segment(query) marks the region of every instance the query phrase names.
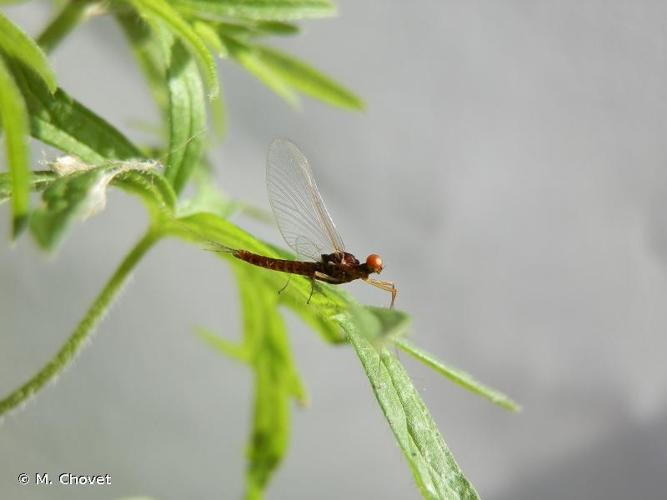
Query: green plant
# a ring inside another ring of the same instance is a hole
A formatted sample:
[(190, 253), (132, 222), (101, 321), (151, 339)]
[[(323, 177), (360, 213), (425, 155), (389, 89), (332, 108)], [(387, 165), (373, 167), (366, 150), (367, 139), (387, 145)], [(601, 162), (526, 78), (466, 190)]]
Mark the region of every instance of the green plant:
[[(106, 1), (73, 0), (66, 2), (35, 41), (0, 13), (0, 118), (9, 172), (0, 174), (0, 202), (10, 201), (13, 239), (28, 229), (39, 246), (48, 251), (56, 248), (73, 222), (104, 207), (104, 191), (111, 186), (141, 197), (150, 216), (149, 228), (120, 264), (71, 335), (49, 363), (20, 387), (0, 401), (0, 417), (46, 386), (72, 360), (117, 295), (132, 270), (153, 246), (165, 238), (177, 238), (201, 247), (212, 241), (270, 256), (287, 257), (291, 254), (262, 242), (227, 220), (234, 212), (250, 208), (224, 196), (214, 187), (205, 155), (207, 112), (212, 112), (220, 130), (224, 129), (224, 109), (214, 54), (234, 60), (292, 105), (298, 103), (298, 92), (338, 107), (360, 111), (363, 102), (348, 90), (301, 61), (260, 43), (265, 37), (298, 34), (296, 20), (333, 15), (336, 10), (329, 0), (124, 0)], [(254, 423), (250, 439), (246, 481), (246, 498), (260, 498), (287, 450), (290, 421), (290, 400), (305, 401), (306, 395), (292, 359), (279, 306), (290, 308), (331, 344), (350, 343), (355, 350), (380, 405), (425, 499), (477, 498), (477, 493), (460, 471), (420, 397), (391, 347), (398, 347), (465, 388), (511, 411), (518, 408), (510, 399), (436, 360), (405, 339), (410, 317), (399, 311), (361, 306), (341, 289), (323, 285), (307, 305), (311, 285), (305, 279), (294, 277), (288, 293), (278, 294), (285, 277), (221, 255), (233, 267), (240, 292), (244, 321), (243, 342), (234, 344), (206, 330), (198, 331), (203, 340), (220, 351), (249, 365), (256, 377)], [(131, 143), (120, 131), (59, 88), (46, 56), (75, 27), (93, 15), (110, 15), (122, 27), (167, 125), (164, 146), (156, 151)], [(28, 147), (28, 135), (67, 154), (55, 160), (48, 171), (32, 171)], [(30, 191), (41, 192), (42, 204), (30, 207)], [(185, 200), (180, 194), (192, 182), (195, 194)], [(164, 169), (155, 159), (164, 159)]]

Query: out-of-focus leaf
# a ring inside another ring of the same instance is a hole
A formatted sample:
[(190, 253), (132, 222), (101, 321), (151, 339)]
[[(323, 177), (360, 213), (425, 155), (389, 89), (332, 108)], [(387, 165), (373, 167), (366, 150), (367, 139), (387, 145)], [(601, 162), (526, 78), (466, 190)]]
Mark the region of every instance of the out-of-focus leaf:
[(99, 8), (99, 4), (86, 0), (73, 0), (67, 2), (53, 18), (47, 26), (37, 38), (38, 45), (47, 53), (51, 52), (59, 42), (69, 34), (73, 28), (83, 21), (93, 10)]
[(145, 26), (138, 25), (131, 16), (119, 15), (118, 19), (127, 34), (136, 55), (145, 72), (164, 113), (169, 131), (169, 144), (165, 172), (165, 176), (178, 194), (182, 190), (200, 159), (203, 151), (206, 127), (206, 106), (207, 102), (200, 74), (194, 60), (179, 39), (172, 36), (166, 23), (158, 19), (153, 19), (150, 23), (150, 30)]
[(298, 26), (291, 23), (275, 21), (261, 21), (256, 23), (253, 27), (258, 33), (270, 35), (297, 35), (300, 31)]
[(18, 27), (10, 21), (0, 12), (0, 51), (19, 61), (29, 68), (42, 79), (51, 93), (55, 92), (57, 85), (55, 76), (48, 63), (46, 56), (32, 38), (31, 38)]
[(323, 102), (341, 108), (351, 110), (362, 110), (364, 105), (362, 100), (344, 87), (300, 60), (274, 49), (257, 45), (251, 45), (237, 38), (225, 35), (221, 28), (220, 34), (232, 57), (277, 94), (292, 105), (297, 105), (299, 101), (294, 91), (299, 91)]
[(235, 37), (248, 38), (264, 36), (285, 36), (298, 34), (300, 30), (298, 26), (290, 23), (275, 21), (249, 21), (245, 23), (221, 22), (216, 25), (218, 30), (225, 35)]
[(258, 50), (239, 41), (223, 35), (223, 40), (232, 57), (249, 72), (292, 106), (298, 107), (299, 103), (299, 99), (296, 93), (291, 86), (281, 74), (263, 60)]
[[(30, 178), (30, 189), (33, 191), (41, 191), (51, 183), (56, 177), (55, 173), (47, 171), (34, 171)], [(0, 173), (0, 203), (1, 203), (12, 197), (12, 187), (11, 176), (6, 173)]]
[(250, 363), (250, 352), (248, 348), (245, 344), (240, 344), (229, 341), (223, 338), (209, 330), (204, 328), (198, 328), (196, 331), (197, 335), (207, 344), (211, 347), (231, 358), (246, 363)]
[(188, 15), (209, 19), (218, 19), (241, 18), (257, 20), (284, 21), (309, 18), (318, 18), (331, 16), (336, 13), (336, 8), (330, 0), (198, 0), (175, 0), (174, 3), (177, 8)]
[(176, 205), (176, 195), (168, 181), (158, 172), (145, 169), (138, 170), (132, 169), (123, 170), (113, 177), (111, 184), (141, 197), (149, 209), (152, 213), (163, 212), (172, 213)]
[(471, 500), (479, 498), (474, 488), (463, 474), (446, 445), (423, 401), (416, 390), (402, 365), (387, 348), (375, 346), (357, 329), (353, 322), (344, 326), (368, 377), (373, 391), (410, 467), (422, 495), (425, 499), (460, 500)]
[(467, 373), (444, 364), (425, 351), (419, 348), (407, 340), (399, 338), (394, 342), (397, 346), (437, 372), (441, 374), (456, 384), (473, 393), (483, 397), (501, 407), (511, 411), (520, 411), (520, 406), (506, 395), (479, 382)]
[(166, 0), (130, 0), (139, 13), (152, 25), (158, 22), (164, 23), (190, 50), (199, 63), (211, 98), (216, 98), (219, 86), (217, 75), (217, 69), (215, 61), (206, 45), (200, 37), (188, 23)]
[(256, 271), (239, 263), (234, 265), (240, 292), (243, 315), (243, 341), (238, 345), (203, 329), (198, 332), (208, 344), (227, 355), (246, 363), (253, 369), (255, 376), (255, 397), (253, 426), (248, 448), (248, 464), (246, 472), (246, 499), (261, 499), (273, 474), (283, 459), (287, 449), (290, 427), (290, 400), (293, 396), (303, 403), (306, 396), (290, 354), (284, 323), (276, 308), (277, 295), (270, 289), (257, 285), (257, 281), (253, 275)]
[(197, 191), (195, 195), (187, 200), (179, 206), (179, 216), (185, 216), (200, 213), (207, 213), (214, 214), (223, 218), (227, 218), (234, 213), (243, 209), (244, 205), (239, 202), (225, 198), (211, 183), (203, 183), (197, 186)]
[(202, 21), (195, 21), (192, 26), (196, 32), (221, 59), (227, 56), (227, 50), (224, 45), (223, 45), (217, 32), (209, 23)]
[(91, 164), (101, 164), (110, 159), (140, 158), (142, 154), (133, 144), (114, 127), (68, 95), (59, 88), (52, 96), (40, 81), (29, 71), (24, 69), (19, 65), (13, 64), (12, 68), (26, 103), (30, 117), (31, 134), (37, 139), (65, 152), (76, 156), (85, 162)]
[(30, 177), (28, 139), (28, 121), (24, 101), (12, 76), (0, 55), (0, 124), (4, 133), (5, 150), (13, 194), (12, 199), (12, 234), (15, 239), (26, 226), (29, 206)]
[(290, 407), (289, 403), (293, 390), (293, 379), (296, 375), (290, 357), (284, 324), (275, 307), (275, 298), (268, 295), (267, 290), (257, 290), (249, 280), (239, 280), (243, 304), (246, 335), (252, 336), (254, 347), (251, 361), (255, 374), (255, 400), (253, 426), (248, 449), (248, 464), (246, 472), (246, 498), (251, 499), (260, 498), (273, 473), (282, 461), (287, 450), (290, 428)]
[(188, 53), (179, 42), (175, 42), (172, 47), (170, 62), (167, 72), (169, 103), (169, 151), (165, 173), (166, 178), (170, 181), (177, 193), (182, 190), (202, 155), (204, 144), (204, 133), (206, 129), (206, 100), (199, 73), (194, 62)]
[(166, 70), (168, 53), (173, 42), (173, 36), (165, 29), (161, 29), (159, 23), (154, 23), (153, 29), (160, 29), (160, 33), (153, 34), (149, 26), (130, 11), (116, 12), (116, 19), (125, 33), (136, 59), (146, 78), (154, 99), (158, 106), (166, 123), (168, 114), (168, 94), (165, 75)]
[(260, 60), (276, 75), (280, 76), (284, 81), (299, 91), (311, 97), (336, 107), (351, 110), (364, 110), (364, 104), (362, 100), (349, 90), (305, 63), (291, 56), (277, 50), (263, 46), (254, 46), (254, 54)]
[(88, 216), (103, 208), (106, 200), (105, 192), (112, 175), (106, 167), (98, 167), (90, 170), (79, 172), (57, 179), (43, 193), (44, 206), (36, 209), (32, 215), (30, 224), (33, 235), (40, 246), (49, 250), (55, 246), (70, 226), (76, 216)]
[(112, 181), (120, 186), (143, 197), (153, 210), (167, 210), (173, 207), (175, 196), (164, 179), (152, 170), (152, 166), (134, 162), (109, 162), (105, 165), (88, 167), (82, 163), (81, 169), (58, 178), (49, 184), (42, 194), (43, 205), (34, 211), (30, 220), (31, 230), (40, 247), (51, 250), (57, 245), (76, 218), (85, 218), (93, 215), (104, 208), (106, 203), (106, 189)]

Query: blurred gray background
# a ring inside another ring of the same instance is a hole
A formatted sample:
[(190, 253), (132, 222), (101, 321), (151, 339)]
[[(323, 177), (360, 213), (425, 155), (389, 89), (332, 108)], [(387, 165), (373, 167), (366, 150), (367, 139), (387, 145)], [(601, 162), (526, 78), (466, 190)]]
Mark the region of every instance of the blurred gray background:
[[(381, 252), (386, 262), (384, 277), (399, 284), (398, 306), (414, 315), (414, 339), (444, 360), (509, 393), (525, 407), (515, 416), (463, 391), (409, 359), (403, 359), (463, 469), (486, 499), (662, 499), (667, 488), (667, 79), (667, 4), (653, 1), (358, 2), (342, 0), (339, 18), (305, 23), (303, 36), (276, 42), (344, 82), (366, 99), (369, 109), (363, 114), (344, 113), (307, 100), (298, 114), (230, 62), (220, 65), (229, 109), (230, 136), (213, 150), (220, 184), (229, 193), (268, 209), (264, 180), (264, 153), (273, 136), (288, 136), (301, 145), (311, 159), (323, 193), (351, 252)], [(227, 269), (211, 255), (176, 241), (166, 241), (149, 254), (79, 359), (58, 381), (0, 425), (0, 499), (105, 499), (142, 494), (161, 499), (240, 498), (252, 384), (250, 371), (210, 350), (191, 334), (195, 325), (205, 325), (230, 339), (239, 336), (238, 305)], [(273, 499), (418, 498), (412, 478), (375, 401), (354, 353), (348, 347), (332, 348), (288, 314), (291, 344), (313, 402), (307, 410), (295, 409), (290, 452), (268, 491)], [(7, 394), (46, 362), (71, 331), (94, 296), (146, 224), (144, 210), (135, 198), (113, 191), (104, 212), (79, 225), (55, 256), (43, 256), (26, 237), (13, 247), (0, 246), (0, 393)], [(147, 139), (139, 124), (156, 123), (157, 114), (123, 37), (109, 19), (99, 18), (82, 27), (55, 52), (52, 59), (61, 86), (137, 140)], [(112, 488), (19, 487), (15, 476), (22, 472), (111, 473)], [(48, 19), (48, 2), (9, 9), (10, 16), (34, 35)], [(387, 294), (362, 284), (347, 287), (363, 302), (384, 306)], [(278, 230), (238, 219), (238, 223), (279, 244)], [(9, 235), (7, 205), (0, 207), (0, 235)], [(53, 154), (38, 144), (34, 160)]]

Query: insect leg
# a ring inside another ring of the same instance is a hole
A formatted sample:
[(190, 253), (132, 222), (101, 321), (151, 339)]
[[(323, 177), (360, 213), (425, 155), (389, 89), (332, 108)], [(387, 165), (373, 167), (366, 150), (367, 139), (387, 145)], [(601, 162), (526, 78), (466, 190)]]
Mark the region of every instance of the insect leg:
[(394, 283), (393, 282), (377, 280), (368, 277), (365, 281), (370, 284), (378, 288), (388, 291), (392, 294), (391, 304), (390, 305), (390, 309), (393, 308), (394, 304), (398, 291)]
[(314, 279), (322, 281), (326, 283), (333, 284), (339, 284), (344, 283), (338, 279), (321, 272), (317, 271), (314, 272), (313, 279)]
[(291, 278), (291, 274), (290, 274), (285, 284), (278, 292), (278, 294), (280, 294), (286, 289), (290, 282)]
[(313, 294), (315, 284), (315, 280), (314, 278), (310, 280), (311, 284), (311, 289), (310, 294), (307, 301), (307, 304), (309, 304)]

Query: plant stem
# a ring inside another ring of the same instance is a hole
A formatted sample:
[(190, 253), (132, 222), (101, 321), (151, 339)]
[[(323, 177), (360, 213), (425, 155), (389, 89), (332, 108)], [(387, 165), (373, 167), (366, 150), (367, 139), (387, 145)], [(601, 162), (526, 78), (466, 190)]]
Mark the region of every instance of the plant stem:
[(30, 397), (51, 381), (76, 357), (96, 326), (100, 321), (119, 292), (133, 269), (153, 245), (159, 240), (162, 235), (158, 230), (151, 227), (126, 256), (92, 304), (72, 334), (52, 359), (37, 373), (29, 380), (6, 397), (0, 400), (0, 416), (22, 404)]
[(87, 18), (95, 7), (89, 0), (70, 0), (63, 8), (51, 21), (48, 25), (38, 37), (37, 42), (46, 53), (51, 52), (72, 30), (75, 26)]

